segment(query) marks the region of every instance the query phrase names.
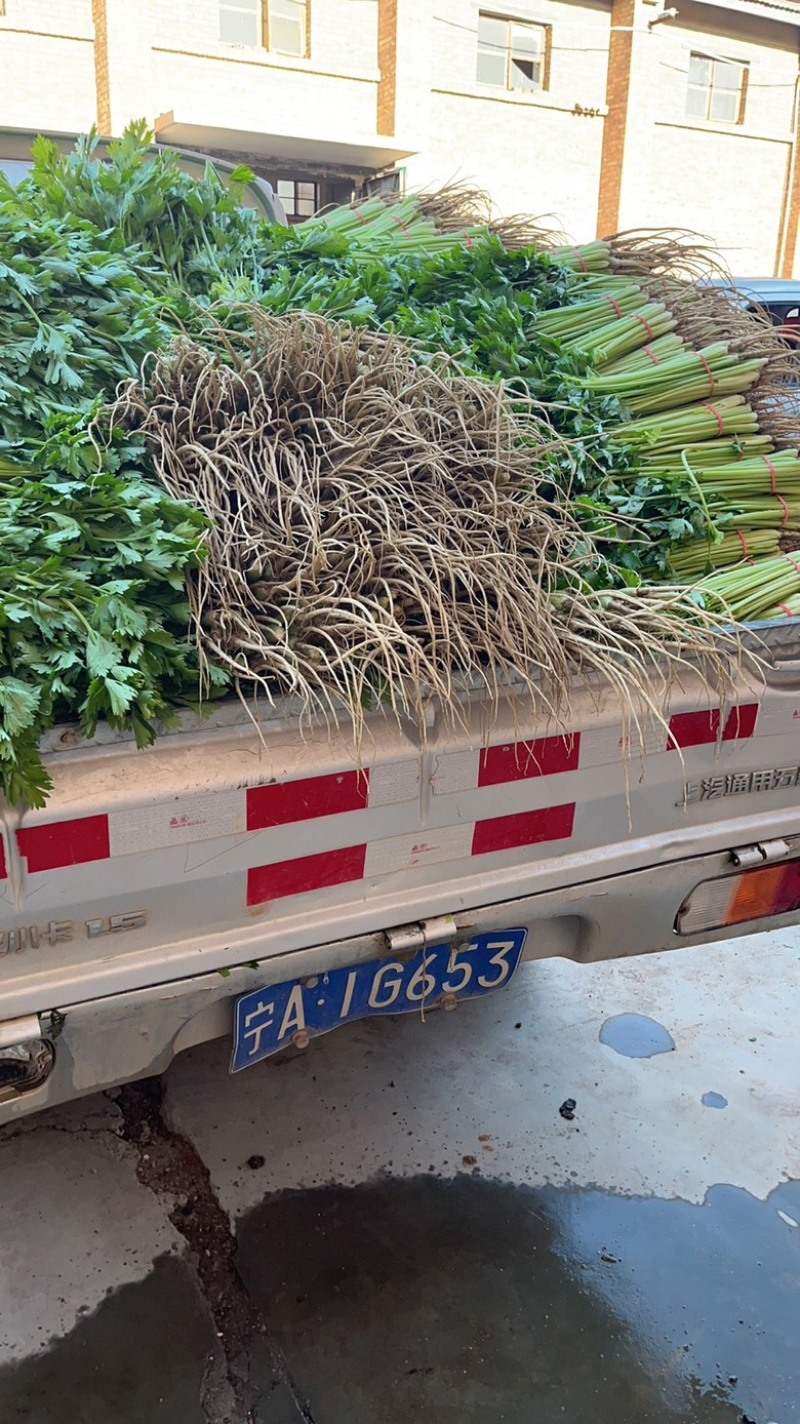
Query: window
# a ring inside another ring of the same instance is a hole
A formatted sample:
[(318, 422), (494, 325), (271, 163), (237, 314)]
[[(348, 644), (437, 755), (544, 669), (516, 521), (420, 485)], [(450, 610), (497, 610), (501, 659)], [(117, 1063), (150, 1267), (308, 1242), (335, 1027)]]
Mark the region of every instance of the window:
[(261, 46), (276, 53), (302, 57), (307, 54), (308, 36), (308, 0), (219, 0), (219, 26), (220, 38), (223, 42), (253, 47)]
[(286, 55), (303, 56), (307, 55), (307, 0), (264, 0), (265, 20), (265, 45), (269, 50)]
[(318, 185), (315, 181), (278, 179), (276, 185), (277, 193), (283, 204), (288, 219), (302, 220), (313, 215), (319, 206), (318, 199)]
[(686, 102), (686, 116), (733, 124), (743, 123), (748, 73), (748, 65), (740, 63), (707, 57), (693, 52), (689, 60), (688, 83)]
[(477, 77), (478, 83), (508, 90), (532, 92), (540, 91), (546, 87), (546, 70), (548, 27), (480, 13), (478, 21), (478, 42)]
[(220, 39), (224, 42), (255, 47), (261, 44), (261, 27), (260, 0), (220, 0), (219, 11), (219, 25)]

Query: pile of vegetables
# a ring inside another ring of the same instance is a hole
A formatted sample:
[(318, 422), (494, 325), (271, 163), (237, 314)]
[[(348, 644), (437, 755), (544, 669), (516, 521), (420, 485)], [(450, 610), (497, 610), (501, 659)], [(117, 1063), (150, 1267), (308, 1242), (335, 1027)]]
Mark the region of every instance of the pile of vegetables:
[(376, 702), (418, 717), (431, 693), (458, 716), (458, 680), (477, 678), (497, 701), (501, 681), (516, 678), (558, 717), (573, 669), (596, 672), (657, 708), (653, 678), (709, 644), (709, 630), (726, 620), (792, 615), (800, 606), (800, 561), (792, 541), (800, 510), (800, 463), (774, 410), (787, 362), (773, 330), (674, 274), (693, 260), (689, 246), (666, 236), (566, 246), (522, 218), (496, 225), (473, 195), (457, 192), (342, 208), (287, 229), (268, 225), (239, 201), (246, 169), (226, 188), (210, 168), (201, 182), (182, 174), (173, 155), (148, 153), (145, 129), (135, 125), (100, 163), (91, 136), (65, 158), (38, 139), (31, 174), (16, 191), (0, 178), (0, 536), (4, 557), (0, 636), (0, 782), (8, 799), (42, 805), (49, 785), (37, 744), (54, 721), (76, 718), (89, 736), (102, 716), (147, 744), (170, 714), (233, 690), (296, 695), (308, 713), (360, 716)]

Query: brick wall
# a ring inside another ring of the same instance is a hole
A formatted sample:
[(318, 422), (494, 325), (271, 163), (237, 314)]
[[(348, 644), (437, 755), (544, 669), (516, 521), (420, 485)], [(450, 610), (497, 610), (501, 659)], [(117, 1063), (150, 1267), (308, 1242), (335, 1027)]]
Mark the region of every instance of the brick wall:
[(0, 19), (0, 122), (9, 127), (82, 131), (91, 126), (96, 116), (92, 8), (90, 0), (6, 0), (4, 15)]
[(532, 212), (580, 239), (594, 236), (605, 98), (609, 11), (602, 5), (558, 0), (516, 0), (512, 3), (486, 3), (485, 9), (552, 27), (549, 84), (546, 94), (523, 94), (477, 84), (478, 0), (438, 0), (432, 22), (427, 77), (430, 104), (421, 153), (407, 163), (409, 186), (424, 186), (451, 181), (472, 181), (489, 192), (499, 212)]

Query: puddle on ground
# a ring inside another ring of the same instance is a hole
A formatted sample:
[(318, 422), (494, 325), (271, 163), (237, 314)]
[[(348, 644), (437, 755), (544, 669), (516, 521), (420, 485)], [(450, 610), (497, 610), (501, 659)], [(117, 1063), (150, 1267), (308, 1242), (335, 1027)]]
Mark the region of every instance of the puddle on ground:
[(325, 1424), (484, 1424), (599, 1424), (739, 1424), (744, 1413), (757, 1424), (800, 1422), (800, 1236), (777, 1213), (800, 1215), (800, 1184), (785, 1184), (764, 1204), (736, 1188), (714, 1187), (702, 1208), (678, 1201), (613, 1197), (598, 1191), (520, 1188), (472, 1174), (447, 1181), (432, 1176), (285, 1192), (268, 1199), (239, 1223), (239, 1268), (281, 1348), (314, 1420)]
[(715, 1109), (725, 1109), (728, 1105), (728, 1100), (720, 1094), (715, 1092), (709, 1091), (702, 1095), (701, 1101), (704, 1106)]
[[(733, 1187), (715, 1186), (702, 1208), (678, 1201), (616, 1197), (597, 1191), (518, 1187), (466, 1173), (450, 1181), (430, 1176), (285, 1192), (269, 1198), (240, 1222), (238, 1264), (316, 1424), (597, 1424), (770, 1424), (800, 1424), (800, 1183), (785, 1183), (764, 1203)], [(213, 1328), (184, 1264), (165, 1257), (144, 1281), (123, 1287), (42, 1354), (0, 1369), (0, 1420), (10, 1424), (224, 1424), (226, 1412), (199, 1406), (204, 1370), (214, 1343)], [(267, 1355), (250, 1377), (266, 1384), (253, 1424), (296, 1424), (298, 1414), (285, 1389), (276, 1392)]]
[[(199, 1402), (206, 1360), (215, 1342), (211, 1318), (199, 1300), (190, 1272), (178, 1261), (166, 1257), (157, 1261), (146, 1280), (123, 1286), (65, 1336), (38, 1354), (16, 1364), (0, 1366), (0, 1419), (3, 1424), (139, 1424), (210, 1424)], [(76, 1280), (64, 1283), (64, 1294), (80, 1288), (79, 1274)]]
[(671, 1035), (661, 1024), (647, 1016), (634, 1013), (624, 1013), (607, 1018), (600, 1030), (599, 1037), (601, 1042), (623, 1056), (634, 1058), (647, 1058), (676, 1050), (676, 1045)]

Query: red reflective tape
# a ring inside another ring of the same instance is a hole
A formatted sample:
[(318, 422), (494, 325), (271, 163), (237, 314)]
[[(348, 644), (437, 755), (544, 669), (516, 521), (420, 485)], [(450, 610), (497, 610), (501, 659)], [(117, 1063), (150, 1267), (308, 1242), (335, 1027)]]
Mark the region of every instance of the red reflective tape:
[(474, 856), (546, 842), (567, 839), (572, 836), (576, 803), (512, 815), (504, 816), (477, 822), (474, 830), (472, 852)]
[(720, 434), (725, 434), (725, 429), (724, 421), (716, 408), (707, 402), (701, 402), (701, 405), (712, 413), (717, 421)]
[(264, 904), (277, 900), (363, 879), (367, 846), (363, 845), (334, 850), (302, 858), (249, 869), (247, 873), (247, 906)]
[[(699, 745), (711, 745), (720, 739), (721, 718), (719, 708), (688, 713), (677, 714), (670, 719), (667, 749), (686, 748)], [(754, 734), (759, 708), (758, 703), (740, 705), (730, 710), (722, 731), (721, 740), (726, 741), (749, 738)]]
[(698, 359), (704, 367), (708, 374), (710, 381), (710, 390), (709, 394), (713, 396), (716, 386), (716, 382), (714, 374), (708, 360), (699, 352), (697, 352)]
[(495, 785), (576, 770), (579, 764), (580, 734), (568, 736), (556, 736), (498, 746), (484, 750), (480, 756), (478, 787)]
[(759, 704), (745, 704), (732, 708), (727, 718), (722, 735), (722, 740), (727, 741), (750, 738), (754, 734), (756, 726), (759, 708)]
[(363, 770), (303, 779), (286, 783), (247, 789), (247, 830), (256, 830), (364, 809), (368, 805), (369, 773)]
[(720, 709), (715, 709), (672, 715), (669, 723), (668, 750), (679, 748), (687, 748), (698, 745), (712, 744), (718, 740), (720, 727)]
[(44, 824), (21, 829), (16, 834), (20, 852), (27, 860), (28, 872), (36, 872), (57, 869), (110, 858), (108, 817), (102, 814), (73, 820)]

